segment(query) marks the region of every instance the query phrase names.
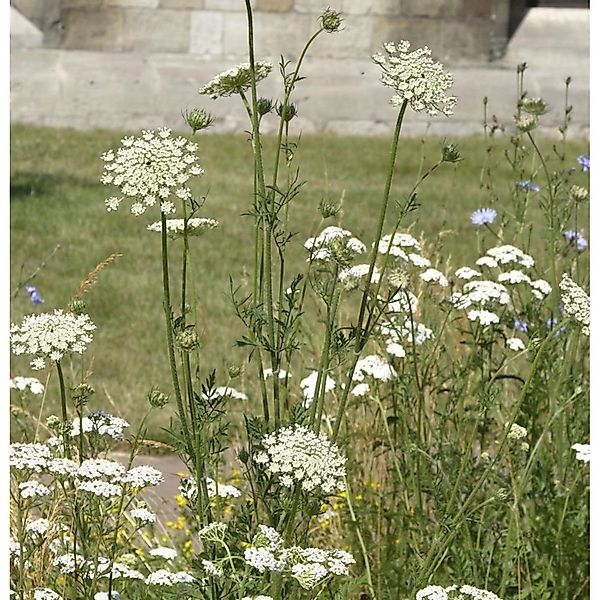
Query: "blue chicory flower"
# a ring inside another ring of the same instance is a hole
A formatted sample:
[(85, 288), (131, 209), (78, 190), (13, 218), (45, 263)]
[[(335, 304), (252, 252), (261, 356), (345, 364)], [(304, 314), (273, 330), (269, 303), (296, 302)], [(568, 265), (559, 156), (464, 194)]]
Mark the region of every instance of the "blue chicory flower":
[(534, 183), (530, 181), (516, 181), (517, 185), (523, 189), (527, 191), (535, 192), (539, 192), (540, 190), (539, 186), (538, 186)]
[(584, 251), (588, 247), (588, 243), (582, 233), (577, 232), (573, 230), (564, 230), (563, 235), (569, 244), (576, 247), (579, 252)]
[(583, 171), (589, 171), (590, 167), (590, 159), (589, 155), (580, 155), (577, 159), (578, 163), (582, 166)]
[(29, 295), (30, 299), (33, 304), (41, 304), (45, 302), (41, 295), (37, 287), (32, 285), (24, 285), (25, 288)]
[(477, 225), (483, 225), (489, 223), (493, 223), (497, 215), (497, 213), (494, 209), (490, 208), (481, 208), (474, 211), (471, 215), (471, 220), (472, 224)]
[(514, 323), (514, 329), (521, 332), (525, 333), (528, 331), (528, 327), (527, 323), (521, 320), (515, 318)]

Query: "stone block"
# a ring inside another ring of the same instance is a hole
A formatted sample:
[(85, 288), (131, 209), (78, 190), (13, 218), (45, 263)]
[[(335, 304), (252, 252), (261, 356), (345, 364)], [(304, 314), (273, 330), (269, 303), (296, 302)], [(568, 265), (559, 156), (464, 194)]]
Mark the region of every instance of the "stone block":
[(61, 0), (61, 7), (63, 10), (73, 8), (86, 9), (90, 9), (102, 6), (103, 4), (103, 0)]
[(245, 4), (244, 0), (205, 0), (205, 8), (209, 10), (236, 11), (245, 12)]
[(134, 8), (143, 9), (154, 9), (158, 8), (159, 0), (104, 0), (104, 5), (108, 7)]
[[(311, 30), (317, 27), (310, 15), (295, 15), (293, 19), (293, 27), (290, 27), (290, 16), (285, 13), (261, 13), (254, 22), (255, 42), (255, 52), (257, 60), (268, 58), (276, 62), (282, 53), (287, 59), (293, 60), (298, 57), (310, 35)], [(223, 13), (224, 20), (223, 35), (223, 47), (225, 56), (247, 60), (247, 30), (245, 14)]]
[(169, 10), (159, 10), (153, 11), (141, 9), (130, 9), (125, 12), (123, 29), (122, 46), (122, 51), (167, 52), (188, 52), (190, 36), (190, 15), (187, 11)]
[(492, 13), (492, 0), (463, 0), (462, 15), (470, 17), (491, 17)]
[(421, 17), (437, 17), (460, 16), (463, 6), (463, 0), (404, 0), (402, 7), (402, 14), (408, 16)]
[(486, 19), (463, 19), (457, 20), (447, 19), (442, 22), (441, 28), (442, 38), (442, 53), (436, 53), (439, 60), (446, 61), (450, 60), (459, 61), (472, 60), (486, 62), (490, 59), (490, 22)]
[(373, 44), (371, 48), (372, 53), (381, 51), (383, 43), (390, 41), (396, 42), (402, 40), (409, 40), (411, 43), (411, 50), (428, 45), (431, 48), (433, 56), (439, 59), (442, 54), (442, 32), (441, 20), (437, 19), (421, 18), (387, 18), (379, 17), (376, 22), (373, 33)]
[(399, 0), (343, 0), (342, 11), (345, 15), (400, 15), (400, 4)]
[(36, 26), (13, 7), (10, 7), (10, 40), (11, 48), (33, 48), (42, 46), (43, 34)]
[(123, 11), (116, 9), (93, 9), (87, 10), (69, 9), (63, 11), (64, 33), (60, 44), (60, 48), (69, 49), (100, 50), (117, 51), (122, 48), (123, 26), (124, 18)]
[(172, 9), (195, 10), (199, 10), (204, 8), (204, 0), (160, 0), (160, 8)]
[(376, 17), (364, 16), (355, 16), (344, 19), (341, 31), (328, 34), (322, 34), (311, 48), (309, 52), (310, 56), (345, 58), (368, 58), (371, 53), (374, 26)]
[(343, 0), (294, 0), (294, 8), (296, 12), (319, 14), (323, 13), (328, 7), (337, 11), (341, 11), (342, 9)]
[(223, 25), (224, 17), (223, 13), (214, 11), (198, 11), (191, 13), (190, 32), (190, 53), (195, 54), (209, 56), (221, 56), (223, 53)]
[(257, 5), (257, 10), (267, 12), (287, 12), (291, 10), (294, 4), (293, 0), (258, 0)]

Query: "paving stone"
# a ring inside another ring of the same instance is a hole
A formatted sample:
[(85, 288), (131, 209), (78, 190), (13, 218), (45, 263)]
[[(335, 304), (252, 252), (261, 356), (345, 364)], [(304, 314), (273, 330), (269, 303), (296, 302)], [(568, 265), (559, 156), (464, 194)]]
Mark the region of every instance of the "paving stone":
[(208, 56), (223, 56), (223, 24), (224, 18), (223, 13), (212, 11), (197, 11), (191, 13), (190, 32), (190, 53)]

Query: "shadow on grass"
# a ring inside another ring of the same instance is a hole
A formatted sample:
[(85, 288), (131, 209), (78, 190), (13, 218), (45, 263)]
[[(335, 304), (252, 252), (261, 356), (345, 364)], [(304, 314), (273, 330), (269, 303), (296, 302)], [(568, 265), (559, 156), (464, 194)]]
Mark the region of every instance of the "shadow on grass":
[(10, 198), (11, 202), (17, 202), (34, 198), (41, 199), (45, 197), (51, 197), (57, 194), (61, 188), (66, 187), (73, 189), (77, 188), (89, 190), (98, 188), (100, 185), (87, 179), (59, 173), (20, 171), (11, 176), (10, 189)]

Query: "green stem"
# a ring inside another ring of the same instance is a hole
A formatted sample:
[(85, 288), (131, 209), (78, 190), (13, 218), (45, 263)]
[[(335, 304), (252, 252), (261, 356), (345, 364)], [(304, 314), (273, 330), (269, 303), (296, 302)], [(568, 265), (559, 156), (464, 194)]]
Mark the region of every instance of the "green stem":
[[(62, 368), (59, 359), (56, 363), (59, 381), (63, 427), (63, 440), (65, 456), (69, 459), (71, 458), (71, 454), (69, 442), (69, 437), (67, 427), (68, 419), (66, 395), (66, 390)], [(80, 429), (80, 437), (83, 437), (83, 431)]]
[(404, 100), (398, 115), (393, 136), (387, 178), (372, 252), (366, 286), (362, 296), (357, 325), (356, 339), (353, 362), (347, 376), (347, 383), (342, 396), (336, 420), (333, 427), (332, 442), (334, 442), (337, 438), (347, 403), (351, 380), (362, 349), (366, 340), (363, 330), (363, 321), (370, 287), (377, 257), (379, 243), (381, 239), (393, 178), (401, 127), (406, 109), (409, 101)]
[(184, 436), (184, 440), (187, 451), (191, 457), (193, 454), (193, 448), (190, 437), (186, 414), (184, 409), (177, 370), (174, 347), (173, 334), (172, 313), (170, 295), (167, 241), (167, 234), (166, 215), (161, 210), (162, 265), (163, 285), (163, 307), (165, 316), (167, 335), (167, 342), (170, 367), (176, 401)]

